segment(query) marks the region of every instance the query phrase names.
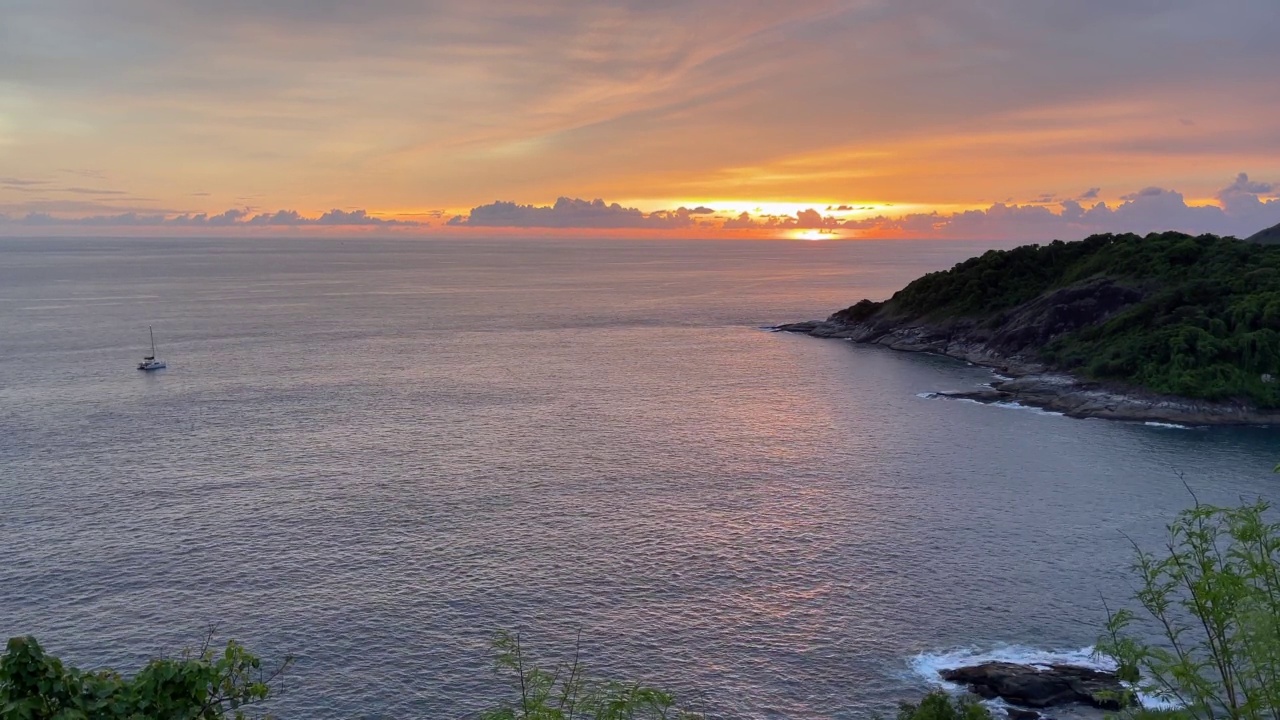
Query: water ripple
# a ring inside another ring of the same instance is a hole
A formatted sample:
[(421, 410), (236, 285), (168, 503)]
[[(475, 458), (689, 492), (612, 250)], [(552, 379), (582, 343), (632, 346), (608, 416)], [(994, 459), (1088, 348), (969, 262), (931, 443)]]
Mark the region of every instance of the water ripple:
[[(0, 517), (7, 557), (0, 567), (0, 633), (35, 633), (74, 663), (127, 665), (191, 644), (211, 621), (268, 656), (294, 653), (299, 663), (275, 709), (284, 717), (464, 717), (502, 690), (490, 670), (488, 640), (496, 629), (521, 629), (535, 653), (562, 658), (581, 631), (587, 663), (608, 673), (669, 685), (717, 718), (862, 718), (929, 687), (907, 664), (941, 648), (1019, 643), (1037, 648), (1082, 647), (1097, 637), (1099, 590), (1118, 593), (1129, 549), (1119, 532), (1150, 539), (1187, 499), (1172, 468), (1182, 469), (1207, 501), (1272, 491), (1275, 435), (1248, 431), (1172, 432), (1138, 425), (1037, 421), (991, 406), (918, 402), (917, 393), (989, 382), (988, 373), (943, 360), (756, 331), (761, 325), (819, 315), (863, 294), (881, 298), (908, 278), (971, 254), (969, 245), (848, 243), (818, 249), (778, 243), (382, 243), (262, 243), (122, 241), (114, 253), (47, 252), (44, 245), (2, 240), (7, 303), (0, 305)], [(138, 327), (155, 323), (171, 370), (148, 378), (130, 372)], [(143, 281), (158, 300), (48, 307), (69, 277), (82, 286), (76, 298), (122, 297)]]

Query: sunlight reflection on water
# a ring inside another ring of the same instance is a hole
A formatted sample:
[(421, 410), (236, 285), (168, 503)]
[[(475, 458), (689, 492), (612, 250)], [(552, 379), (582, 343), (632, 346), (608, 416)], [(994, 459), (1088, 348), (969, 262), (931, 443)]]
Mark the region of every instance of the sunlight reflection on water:
[[(1174, 470), (1182, 470), (1208, 501), (1273, 491), (1276, 437), (1265, 431), (1184, 431), (1060, 418), (919, 396), (989, 381), (989, 372), (940, 359), (758, 331), (765, 324), (820, 316), (865, 296), (882, 298), (911, 278), (986, 249), (973, 243), (618, 242), (14, 241), (0, 241), (0, 516), (10, 560), (0, 565), (0, 632), (34, 633), (75, 663), (128, 665), (191, 642), (209, 621), (268, 654), (296, 653), (300, 663), (276, 709), (285, 717), (461, 717), (495, 692), (486, 644), (495, 629), (521, 628), (536, 652), (566, 652), (580, 628), (591, 666), (672, 686), (721, 718), (861, 718), (927, 687), (908, 665), (921, 653), (1018, 643), (1044, 649), (1088, 646), (1098, 633), (1098, 591), (1116, 592), (1129, 550), (1119, 531), (1148, 540), (1187, 499)], [(150, 323), (171, 369), (150, 377), (131, 370)], [(51, 300), (134, 296), (155, 295), (117, 304)]]

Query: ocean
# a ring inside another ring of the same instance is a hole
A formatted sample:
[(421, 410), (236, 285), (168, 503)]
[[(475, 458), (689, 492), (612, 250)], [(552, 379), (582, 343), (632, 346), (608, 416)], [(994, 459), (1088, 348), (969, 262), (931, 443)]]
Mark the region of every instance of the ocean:
[[(1169, 519), (1193, 502), (1184, 482), (1208, 503), (1277, 495), (1280, 430), (1166, 427), (1092, 420), (929, 397), (990, 381), (991, 372), (948, 359), (764, 331), (771, 324), (822, 317), (863, 297), (882, 299), (912, 279), (993, 247), (993, 243), (890, 241), (243, 239), (88, 239), (0, 239), (0, 635), (32, 634), (70, 663), (126, 669), (199, 643), (212, 625), (267, 658), (298, 658), (272, 708), (282, 718), (467, 718), (504, 696), (488, 644), (496, 630), (519, 631), (527, 651), (549, 662), (580, 650), (595, 673), (668, 687), (711, 718), (867, 718), (930, 689), (932, 669), (954, 657), (1081, 657), (1103, 628), (1104, 606), (1125, 604), (1131, 545), (1157, 546)], [(168, 370), (143, 374), (133, 368), (147, 350), (150, 325)]]

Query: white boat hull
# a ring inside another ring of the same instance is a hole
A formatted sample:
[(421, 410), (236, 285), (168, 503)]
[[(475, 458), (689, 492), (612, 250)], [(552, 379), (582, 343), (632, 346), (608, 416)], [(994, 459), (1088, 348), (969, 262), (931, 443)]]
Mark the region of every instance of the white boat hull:
[(164, 361), (156, 357), (156, 349), (153, 330), (149, 325), (149, 335), (151, 342), (151, 353), (143, 357), (142, 361), (138, 364), (137, 369), (140, 371), (152, 371), (166, 368), (167, 366)]

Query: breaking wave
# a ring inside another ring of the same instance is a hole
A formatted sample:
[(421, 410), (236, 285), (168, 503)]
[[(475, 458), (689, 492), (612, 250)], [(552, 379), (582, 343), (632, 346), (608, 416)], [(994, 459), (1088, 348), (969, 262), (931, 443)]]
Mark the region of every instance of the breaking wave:
[[(1003, 662), (1040, 667), (1056, 664), (1077, 666), (1102, 671), (1115, 671), (1116, 665), (1110, 659), (1098, 655), (1094, 647), (1075, 649), (1046, 650), (1014, 645), (1007, 645), (984, 650), (975, 648), (958, 648), (936, 652), (924, 652), (910, 658), (907, 663), (912, 674), (932, 686), (954, 692), (964, 691), (964, 687), (942, 680), (940, 673), (943, 669), (951, 669), (991, 662)], [(1156, 709), (1175, 709), (1178, 704), (1140, 692), (1139, 697), (1144, 707)], [(1003, 707), (1003, 703), (998, 702), (994, 704)]]
[(970, 398), (949, 396), (946, 392), (926, 392), (915, 395), (923, 399), (945, 399), (976, 404), (1005, 409), (1028, 411), (1040, 415), (1059, 417), (1065, 417), (1064, 413), (1044, 409), (1015, 402), (984, 402)]

